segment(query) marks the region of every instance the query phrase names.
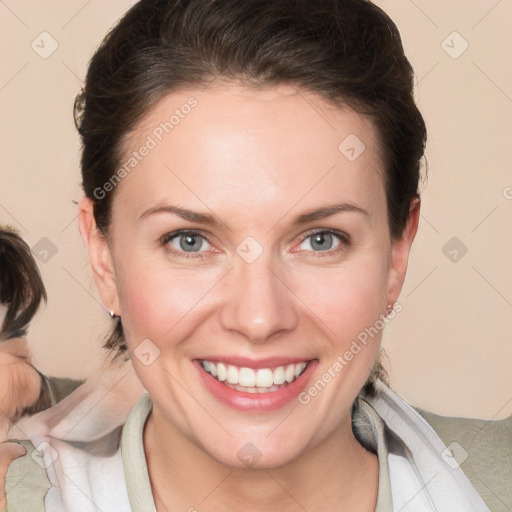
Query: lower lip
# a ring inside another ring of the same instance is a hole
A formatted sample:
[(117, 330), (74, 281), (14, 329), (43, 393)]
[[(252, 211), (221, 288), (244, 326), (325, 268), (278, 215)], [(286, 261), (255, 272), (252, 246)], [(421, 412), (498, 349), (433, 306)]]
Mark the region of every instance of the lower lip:
[(291, 383), (275, 391), (261, 394), (256, 394), (244, 392), (229, 388), (205, 371), (199, 361), (195, 360), (194, 362), (199, 372), (201, 378), (207, 388), (216, 399), (232, 408), (246, 412), (253, 412), (258, 413), (274, 411), (280, 409), (294, 400), (306, 386), (310, 376), (318, 363), (316, 360), (310, 361), (303, 373)]

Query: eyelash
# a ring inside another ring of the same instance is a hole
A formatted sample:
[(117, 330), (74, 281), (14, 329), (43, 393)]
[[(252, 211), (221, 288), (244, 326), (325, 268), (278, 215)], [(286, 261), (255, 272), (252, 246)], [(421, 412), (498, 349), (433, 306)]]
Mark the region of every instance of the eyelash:
[[(309, 238), (319, 234), (330, 234), (337, 238), (340, 243), (337, 247), (331, 250), (321, 251), (307, 251), (314, 253), (316, 257), (323, 257), (335, 255), (349, 247), (351, 240), (349, 235), (340, 231), (329, 229), (317, 229), (304, 233), (299, 240), (299, 245)], [(168, 252), (178, 257), (187, 258), (196, 258), (203, 259), (209, 257), (202, 254), (202, 252), (194, 252), (188, 253), (185, 251), (179, 251), (169, 247), (169, 242), (181, 236), (199, 236), (212, 246), (209, 236), (198, 231), (188, 230), (180, 230), (174, 232), (168, 233), (161, 238), (161, 243)]]
[(203, 238), (207, 243), (211, 244), (209, 237), (204, 234), (197, 231), (189, 230), (182, 230), (173, 232), (167, 234), (162, 237), (161, 242), (165, 249), (170, 253), (178, 257), (187, 258), (203, 259), (209, 257), (203, 255), (199, 252), (188, 253), (184, 251), (179, 251), (169, 247), (169, 242), (176, 238), (187, 235), (192, 236), (197, 236)]
[(350, 236), (346, 233), (339, 231), (331, 229), (319, 229), (315, 229), (307, 232), (302, 235), (299, 240), (299, 245), (309, 238), (314, 236), (318, 234), (328, 234), (332, 235), (337, 238), (340, 243), (336, 248), (324, 251), (308, 251), (315, 254), (314, 258), (315, 257), (326, 257), (336, 255), (345, 250), (349, 247), (351, 241)]

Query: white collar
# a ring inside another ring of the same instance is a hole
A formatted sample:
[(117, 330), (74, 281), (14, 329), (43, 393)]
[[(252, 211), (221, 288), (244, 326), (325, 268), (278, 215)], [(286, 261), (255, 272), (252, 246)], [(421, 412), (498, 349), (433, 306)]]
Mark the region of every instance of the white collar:
[[(420, 415), (386, 385), (377, 381), (377, 394), (373, 397), (361, 396), (357, 398), (353, 420), (356, 436), (373, 445), (379, 457), (379, 494), (376, 512), (490, 512), (460, 468), (447, 457), (449, 453), (440, 438)], [(119, 512), (151, 512), (155, 510), (143, 446), (143, 428), (152, 408), (152, 400), (145, 391), (131, 412), (123, 427), (118, 426), (102, 437), (94, 439), (94, 424), (89, 425), (86, 442), (61, 440), (51, 436), (39, 435), (29, 436), (32, 443), (41, 449), (42, 457), (34, 457), (45, 469), (52, 486), (45, 498), (46, 509), (55, 512), (96, 512), (97, 507), (101, 510), (115, 510)]]

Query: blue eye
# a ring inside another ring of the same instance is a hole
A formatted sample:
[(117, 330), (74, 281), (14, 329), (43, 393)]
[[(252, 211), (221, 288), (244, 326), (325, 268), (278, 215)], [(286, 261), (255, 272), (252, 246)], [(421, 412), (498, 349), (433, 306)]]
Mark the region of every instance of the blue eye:
[(348, 245), (348, 236), (331, 231), (324, 230), (322, 231), (318, 231), (309, 234), (304, 237), (299, 247), (303, 250), (318, 252), (326, 252), (331, 251), (336, 252), (337, 249), (341, 249), (344, 246)]
[[(191, 231), (179, 231), (166, 234), (162, 237), (161, 242), (165, 249), (176, 256), (188, 258), (205, 258), (213, 255), (208, 252), (218, 252), (210, 243), (207, 237), (199, 232)], [(299, 251), (305, 251), (320, 254), (324, 252), (326, 256), (335, 254), (349, 247), (350, 243), (350, 236), (342, 232), (338, 232), (324, 229), (308, 233), (302, 236), (301, 243), (297, 246)], [(297, 252), (296, 248), (293, 252)]]
[(202, 235), (196, 232), (185, 232), (180, 232), (166, 234), (162, 240), (163, 245), (170, 245), (172, 251), (179, 253), (198, 253), (203, 252), (209, 244), (206, 238)]

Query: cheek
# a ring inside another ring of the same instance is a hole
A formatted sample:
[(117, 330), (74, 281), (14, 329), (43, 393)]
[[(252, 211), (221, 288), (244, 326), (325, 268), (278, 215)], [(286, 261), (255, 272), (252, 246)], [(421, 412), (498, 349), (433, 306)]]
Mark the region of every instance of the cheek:
[(325, 423), (326, 432), (339, 422), (339, 411), (349, 410), (351, 403), (366, 381), (377, 356), (385, 323), (382, 319), (386, 310), (386, 297), (387, 267), (385, 259), (373, 258), (366, 261), (361, 261), (324, 272), (309, 273), (307, 280), (302, 276), (298, 280), (301, 284), (297, 292), (312, 313), (311, 317), (316, 318), (316, 326), (321, 328), (323, 341), (319, 355), (322, 361), (318, 369), (316, 378), (302, 396), (300, 403), (314, 402), (318, 416), (326, 418)]
[[(219, 296), (219, 293), (230, 293), (223, 286), (214, 286), (221, 282), (226, 270), (221, 264), (207, 268), (173, 268), (164, 257), (146, 256), (143, 251), (132, 250), (123, 252), (130, 255), (116, 258), (116, 274), (121, 314), (127, 342), (132, 351), (143, 339), (150, 339), (162, 349), (178, 350), (181, 341), (193, 335), (194, 330), (216, 312), (226, 297)], [(290, 307), (299, 307), (304, 318), (303, 327), (307, 324), (321, 338), (330, 340), (328, 350), (343, 351), (362, 331), (373, 325), (386, 308), (387, 261), (382, 252), (374, 248), (363, 251), (352, 259), (338, 265), (302, 265), (284, 270), (288, 287), (293, 291), (287, 294)], [(190, 349), (184, 343), (182, 356)]]
[(345, 344), (355, 338), (366, 328), (374, 324), (386, 308), (386, 296), (387, 268), (385, 262), (375, 259), (371, 261), (362, 261), (329, 269), (318, 269), (296, 275), (294, 281), (294, 288), (309, 310), (322, 321), (330, 338), (341, 344)]
[(138, 257), (132, 253), (132, 257), (117, 263), (116, 274), (123, 325), (128, 343), (131, 349), (140, 341), (147, 338), (153, 340), (158, 344), (165, 339), (166, 343), (183, 335), (182, 331), (190, 322), (201, 310), (201, 300), (212, 286), (218, 272), (199, 272), (195, 270), (172, 269), (165, 261), (160, 263), (153, 258), (151, 262), (144, 258)]

